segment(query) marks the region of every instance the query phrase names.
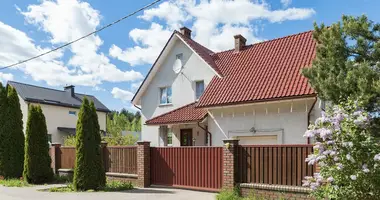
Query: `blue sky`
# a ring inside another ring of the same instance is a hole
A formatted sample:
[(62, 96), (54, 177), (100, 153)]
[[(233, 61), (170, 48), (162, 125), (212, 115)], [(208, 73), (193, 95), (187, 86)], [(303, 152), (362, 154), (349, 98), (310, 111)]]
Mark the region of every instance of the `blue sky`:
[[(39, 59), (11, 69), (0, 71), (0, 81), (5, 82), (11, 80), (48, 87), (60, 89), (67, 84), (75, 84), (77, 92), (95, 95), (109, 108), (119, 110), (123, 108), (134, 110), (130, 100), (173, 30), (177, 29), (184, 25), (193, 30), (193, 36), (195, 40), (215, 51), (219, 51), (232, 48), (233, 42), (233, 35), (240, 33), (248, 39), (248, 43), (252, 43), (284, 36), (313, 29), (313, 22), (330, 24), (340, 19), (343, 14), (358, 16), (365, 13), (372, 21), (380, 22), (380, 16), (377, 11), (380, 6), (380, 1), (374, 0), (330, 0), (304, 1), (306, 0), (226, 1), (217, 0), (209, 1), (181, 0), (163, 1), (154, 7), (124, 21), (98, 34), (65, 49)], [(151, 2), (152, 0), (105, 1), (101, 0), (41, 0), (37, 1), (13, 0), (1, 0), (0, 5), (0, 67), (7, 65), (40, 53), (83, 35), (115, 20)]]

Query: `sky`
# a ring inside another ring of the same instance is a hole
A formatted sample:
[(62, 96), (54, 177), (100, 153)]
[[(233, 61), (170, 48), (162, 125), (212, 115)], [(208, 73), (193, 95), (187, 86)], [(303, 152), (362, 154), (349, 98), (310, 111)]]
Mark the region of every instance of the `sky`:
[[(60, 50), (29, 62), (12, 68), (0, 71), (0, 82), (5, 83), (10, 80), (46, 87), (61, 89), (66, 85), (75, 85), (76, 92), (95, 96), (111, 110), (118, 110), (125, 108), (133, 112), (137, 109), (131, 105), (130, 101), (173, 31), (185, 26), (191, 29), (193, 39), (215, 52), (221, 51), (233, 48), (233, 35), (240, 34), (247, 38), (249, 44), (281, 37), (313, 29), (313, 23), (324, 23), (328, 25), (340, 20), (343, 14), (357, 16), (365, 14), (375, 22), (380, 22), (378, 11), (380, 7), (380, 1), (376, 0), (263, 0), (197, 0), (162, 0), (160, 3), (101, 32)], [(154, 0), (116, 0), (110, 1), (93, 0), (0, 0), (0, 68), (39, 54), (87, 34), (146, 5)]]

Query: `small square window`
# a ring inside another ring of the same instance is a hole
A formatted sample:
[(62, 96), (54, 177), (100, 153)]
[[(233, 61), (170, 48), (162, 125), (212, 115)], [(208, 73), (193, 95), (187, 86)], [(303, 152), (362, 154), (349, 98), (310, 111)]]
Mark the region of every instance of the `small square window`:
[(196, 95), (196, 99), (199, 99), (203, 93), (204, 91), (204, 82), (203, 80), (201, 81), (196, 81), (195, 84), (195, 89), (196, 91), (195, 90)]
[(171, 87), (163, 87), (165, 88), (160, 88), (160, 104), (168, 104), (172, 103), (172, 91)]
[(69, 115), (72, 115), (76, 116), (76, 111), (69, 111)]

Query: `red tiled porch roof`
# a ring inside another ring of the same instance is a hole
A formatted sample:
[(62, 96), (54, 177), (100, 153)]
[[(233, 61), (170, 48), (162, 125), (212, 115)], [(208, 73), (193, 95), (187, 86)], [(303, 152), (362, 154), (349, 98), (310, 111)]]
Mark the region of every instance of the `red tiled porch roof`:
[(221, 78), (214, 76), (199, 101), (198, 107), (208, 107), (262, 101), (266, 101), (287, 98), (294, 98), (306, 96), (314, 96), (316, 93), (308, 83), (307, 79), (301, 73), (301, 69), (311, 65), (316, 53), (316, 43), (313, 38), (311, 30), (307, 32), (301, 33), (246, 46), (239, 53), (232, 50), (216, 53), (212, 57), (218, 68), (225, 77)]
[(207, 115), (207, 110), (202, 108), (197, 108), (196, 106), (197, 102), (192, 103), (171, 111), (158, 116), (146, 121), (147, 126), (148, 125), (156, 125), (173, 124), (184, 123), (202, 121)]

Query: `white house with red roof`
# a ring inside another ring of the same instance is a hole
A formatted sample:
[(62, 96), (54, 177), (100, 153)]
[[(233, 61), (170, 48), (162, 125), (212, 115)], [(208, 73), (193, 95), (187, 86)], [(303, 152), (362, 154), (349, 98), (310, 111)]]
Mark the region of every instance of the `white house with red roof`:
[(315, 56), (316, 43), (313, 39), (311, 31), (288, 36), (251, 45), (246, 45), (246, 39), (239, 34), (230, 39), (235, 44), (235, 48), (227, 51), (219, 52), (213, 52), (191, 39), (191, 32), (188, 28), (184, 27), (179, 31), (174, 31), (167, 43), (132, 100), (133, 105), (141, 107), (142, 119), (142, 140), (151, 141), (151, 146), (222, 146), (222, 139), (233, 138), (240, 139), (240, 144), (305, 144), (309, 142), (303, 135), (310, 122), (320, 115), (322, 104), (317, 98), (317, 94), (310, 86), (307, 80), (301, 73), (301, 69), (310, 66)]

